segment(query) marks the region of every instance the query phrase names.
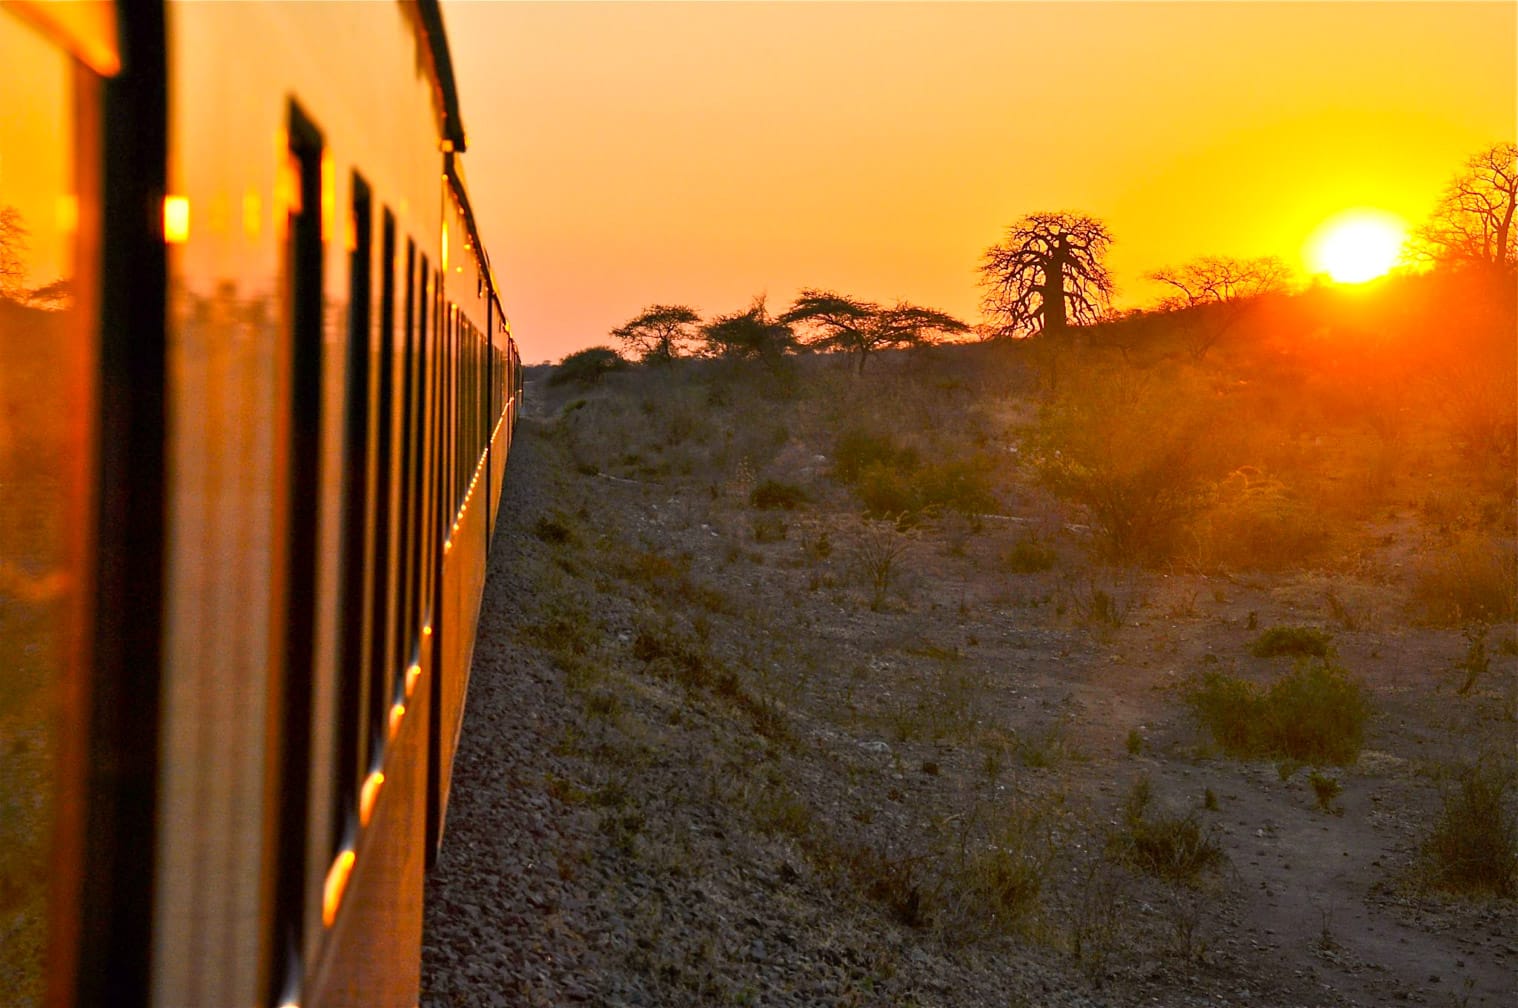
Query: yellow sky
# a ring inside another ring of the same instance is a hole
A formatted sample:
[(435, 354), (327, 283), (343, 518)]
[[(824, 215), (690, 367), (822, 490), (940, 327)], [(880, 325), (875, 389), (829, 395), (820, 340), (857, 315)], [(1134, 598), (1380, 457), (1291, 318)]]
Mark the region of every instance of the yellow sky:
[(532, 3), (443, 0), (470, 146), (465, 162), (480, 223), (526, 360), (546, 360), (608, 340), (607, 332), (653, 302), (687, 303), (708, 315), (740, 308), (761, 291), (780, 309), (804, 286), (829, 287), (872, 300), (906, 299), (979, 320), (975, 265), (1008, 223), (1031, 211), (1071, 209), (1101, 217), (1117, 239), (1110, 258), (1124, 305), (1146, 304), (1158, 294), (1143, 274), (1198, 255), (1280, 255), (1300, 268), (1303, 246), (1321, 221), (1353, 205), (1382, 208), (1417, 223), (1469, 153), (1518, 134), (1518, 3), (671, 3)]

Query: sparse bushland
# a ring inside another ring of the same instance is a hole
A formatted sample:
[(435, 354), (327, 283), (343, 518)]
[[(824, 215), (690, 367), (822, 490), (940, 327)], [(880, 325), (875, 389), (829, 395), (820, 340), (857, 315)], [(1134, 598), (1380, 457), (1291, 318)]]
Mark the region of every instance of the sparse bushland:
[[(1439, 312), (1375, 314), (1332, 289), (1261, 306), (1196, 361), (1164, 315), (1147, 318), (1126, 349), (1081, 332), (1058, 346), (1016, 342), (873, 354), (862, 377), (840, 356), (790, 356), (775, 370), (743, 360), (687, 360), (610, 375), (594, 391), (558, 390), (537, 414), (579, 497), (525, 518), (526, 545), (546, 566), (548, 589), (529, 598), (534, 639), (564, 641), (552, 655), (575, 727), (550, 754), (579, 762), (554, 786), (593, 833), (573, 867), (619, 928), (636, 921), (629, 985), (661, 1003), (762, 1001), (768, 971), (795, 981), (782, 1003), (994, 1003), (1012, 969), (1033, 962), (1074, 1000), (1228, 999), (1246, 985), (1260, 1005), (1309, 1004), (1321, 989), (1295, 972), (1328, 967), (1296, 947), (1263, 949), (1236, 928), (1241, 920), (1288, 935), (1318, 931), (1294, 886), (1342, 903), (1387, 880), (1433, 799), (1410, 768), (1466, 737), (1511, 732), (1499, 709), (1518, 645), (1501, 619), (1427, 615), (1464, 590), (1455, 574), (1419, 579), (1467, 547), (1473, 559), (1513, 548), (1512, 509), (1437, 399), (1457, 394), (1428, 366), (1385, 359), (1469, 355), (1466, 306), (1429, 299), (1457, 322), (1431, 324)], [(870, 470), (904, 511), (929, 465), (982, 459), (995, 506), (982, 513), (863, 517), (862, 474)], [(1121, 484), (1162, 488), (1106, 513), (1088, 503), (1088, 485), (1051, 479), (1049, 465), (1074, 461)], [(1443, 940), (1415, 912), (1402, 918), (1409, 954), (1380, 963), (1410, 990), (1423, 978), (1396, 971)], [(1507, 939), (1476, 920), (1469, 972), (1502, 973), (1489, 954)], [(1123, 811), (1124, 781), (1140, 767), (1153, 778), (1153, 798)], [(1270, 627), (1285, 633), (1284, 660), (1255, 660), (1247, 652)], [(1320, 826), (1357, 856), (1301, 857)], [(864, 563), (858, 543), (868, 527), (886, 546), (878, 563)], [(1057, 354), (1059, 386), (1043, 390), (1038, 368)], [(1346, 997), (1380, 1003), (1345, 969)], [(1490, 625), (1481, 654), (1460, 639)], [(1389, 909), (1367, 902), (1366, 921), (1385, 921)], [(1254, 762), (1206, 761), (1217, 750)], [(1207, 740), (1187, 737), (1193, 711)]]
[(1211, 669), (1188, 682), (1182, 695), (1201, 723), (1228, 754), (1241, 758), (1285, 757), (1302, 763), (1343, 765), (1354, 761), (1359, 753), (1370, 708), (1369, 696), (1361, 680), (1327, 660), (1304, 659), (1290, 672), (1263, 689), (1248, 681)]

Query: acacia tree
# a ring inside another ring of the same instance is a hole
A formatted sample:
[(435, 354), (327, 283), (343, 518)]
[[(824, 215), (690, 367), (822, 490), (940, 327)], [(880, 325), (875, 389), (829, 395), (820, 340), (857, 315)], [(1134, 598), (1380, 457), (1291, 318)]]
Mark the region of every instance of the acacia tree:
[(748, 309), (716, 317), (702, 327), (701, 333), (709, 351), (718, 356), (757, 359), (774, 366), (795, 343), (791, 325), (770, 316), (763, 295), (755, 298)]
[(791, 308), (780, 316), (779, 321), (788, 325), (804, 324), (812, 331), (807, 345), (819, 349), (839, 349), (856, 356), (856, 371), (862, 375), (868, 355), (876, 350), (920, 344), (935, 333), (948, 335), (969, 332), (969, 326), (944, 312), (900, 302), (887, 309), (873, 302), (862, 301), (829, 291), (808, 289), (803, 291)]
[(1161, 269), (1150, 274), (1150, 278), (1173, 288), (1173, 293), (1162, 300), (1160, 306), (1163, 310), (1189, 313), (1190, 354), (1199, 361), (1247, 313), (1258, 298), (1286, 290), (1292, 274), (1291, 268), (1279, 257), (1270, 256), (1245, 259), (1204, 255), (1181, 265)]
[(996, 322), (998, 336), (1062, 334), (1070, 323), (1089, 324), (1097, 321), (1109, 307), (1114, 284), (1103, 258), (1113, 239), (1103, 222), (1086, 215), (1064, 212), (1030, 214), (1008, 227), (1004, 240), (986, 250), (982, 260), (983, 311)]
[(1518, 144), (1499, 143), (1472, 156), (1447, 186), (1428, 222), (1416, 231), (1420, 256), (1433, 262), (1452, 265), (1474, 265), (1511, 272), (1518, 264), (1518, 229), (1514, 228), (1515, 205), (1518, 201)]
[(694, 309), (684, 305), (652, 305), (620, 327), (612, 330), (611, 335), (622, 342), (630, 351), (646, 362), (666, 365), (683, 351), (687, 351), (699, 341), (697, 327), (701, 318)]

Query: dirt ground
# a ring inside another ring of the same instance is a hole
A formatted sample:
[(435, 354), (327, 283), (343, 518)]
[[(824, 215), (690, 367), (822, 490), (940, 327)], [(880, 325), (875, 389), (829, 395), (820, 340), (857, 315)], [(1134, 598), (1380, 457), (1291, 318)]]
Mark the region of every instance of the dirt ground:
[[(1384, 508), (1356, 556), (1325, 569), (1226, 574), (1103, 565), (1092, 560), (1092, 529), (1040, 487), (1016, 477), (1001, 485), (996, 513), (925, 520), (905, 528), (864, 518), (849, 490), (829, 478), (828, 440), (786, 399), (734, 414), (726, 465), (646, 464), (680, 445), (679, 418), (631, 405), (647, 392), (616, 384), (586, 393), (533, 387), (508, 481), (534, 489), (508, 498), (499, 553), (513, 573), (492, 578), (499, 638), (513, 651), (484, 701), (471, 694), (454, 820), (470, 822), (469, 789), (506, 778), (534, 797), (540, 860), (559, 862), (552, 914), (513, 914), (494, 983), (510, 1003), (687, 1004), (1512, 1005), (1518, 989), (1518, 906), (1510, 899), (1453, 896), (1430, 886), (1420, 851), (1450, 787), (1449, 768), (1482, 756), (1513, 757), (1518, 666), (1510, 623), (1488, 627), (1490, 667), (1461, 695), (1469, 628), (1422, 626), (1406, 618), (1407, 590), (1395, 575), (1431, 541), (1414, 509)], [(1357, 760), (1320, 768), (1225, 756), (1181, 696), (1204, 668), (1263, 684), (1291, 669), (1290, 659), (1253, 657), (1249, 644), (1273, 626), (1311, 626), (1330, 634), (1338, 663), (1367, 686), (1371, 712)], [(430, 900), (426, 1004), (477, 1004), (439, 919), (472, 898), (492, 828), (464, 825), (451, 835)], [(1123, 857), (1124, 813), (1138, 787), (1154, 815), (1193, 823), (1223, 856), (1185, 880), (1160, 878)], [(673, 434), (641, 457), (591, 452), (594, 411), (616, 424), (622, 408)], [(547, 703), (553, 715), (532, 714), (540, 751), (470, 755), (482, 731), (508, 732), (525, 705)], [(794, 509), (758, 509), (753, 490), (766, 479), (806, 488)], [(1033, 536), (1050, 551), (1048, 569), (1018, 572), (1006, 558)], [(537, 700), (513, 697), (507, 677), (533, 672)], [(1319, 802), (1312, 775), (1337, 782), (1337, 793)], [(777, 442), (750, 454), (745, 437)]]

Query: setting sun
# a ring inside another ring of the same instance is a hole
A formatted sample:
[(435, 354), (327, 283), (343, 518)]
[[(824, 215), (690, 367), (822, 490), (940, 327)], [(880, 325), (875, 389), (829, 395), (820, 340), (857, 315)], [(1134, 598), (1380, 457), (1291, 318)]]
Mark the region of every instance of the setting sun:
[(1316, 233), (1309, 247), (1308, 260), (1316, 270), (1327, 273), (1335, 281), (1341, 283), (1360, 283), (1385, 275), (1396, 262), (1407, 236), (1405, 223), (1393, 214), (1378, 210), (1357, 209), (1340, 214), (1327, 221)]

